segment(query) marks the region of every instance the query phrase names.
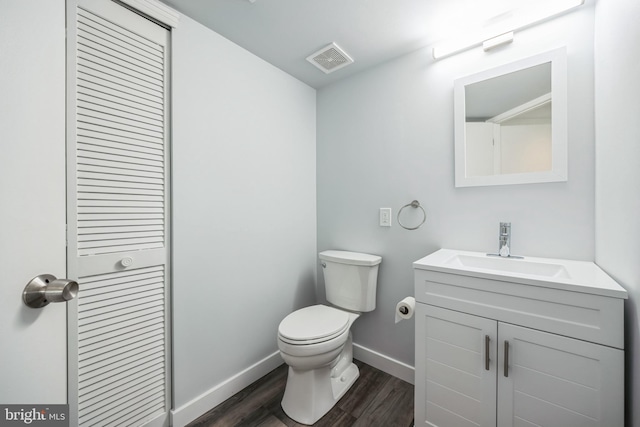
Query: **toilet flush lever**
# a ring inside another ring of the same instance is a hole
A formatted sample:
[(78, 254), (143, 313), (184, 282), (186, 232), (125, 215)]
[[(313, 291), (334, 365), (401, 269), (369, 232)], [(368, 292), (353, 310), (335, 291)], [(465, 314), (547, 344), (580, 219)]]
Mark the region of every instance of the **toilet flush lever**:
[(324, 268), (326, 268), (326, 263), (325, 262), (321, 262), (321, 266)]
[(54, 276), (49, 274), (42, 274), (32, 279), (26, 286), (23, 292), (23, 301), (29, 308), (41, 308), (47, 305), (51, 302), (66, 302), (76, 297), (79, 287), (77, 282), (69, 279), (58, 279)]

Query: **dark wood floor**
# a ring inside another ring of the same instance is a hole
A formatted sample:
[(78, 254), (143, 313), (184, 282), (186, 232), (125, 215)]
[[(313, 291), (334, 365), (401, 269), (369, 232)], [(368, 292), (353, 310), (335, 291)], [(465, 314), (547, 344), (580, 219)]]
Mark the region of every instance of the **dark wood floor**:
[[(323, 417), (313, 426), (334, 427), (362, 426), (369, 427), (408, 427), (413, 426), (414, 389), (412, 385), (354, 359), (360, 371), (360, 377), (340, 401)], [(237, 427), (293, 427), (302, 425), (290, 419), (283, 411), (280, 405), (284, 392), (288, 366), (284, 364), (191, 423), (187, 427)]]

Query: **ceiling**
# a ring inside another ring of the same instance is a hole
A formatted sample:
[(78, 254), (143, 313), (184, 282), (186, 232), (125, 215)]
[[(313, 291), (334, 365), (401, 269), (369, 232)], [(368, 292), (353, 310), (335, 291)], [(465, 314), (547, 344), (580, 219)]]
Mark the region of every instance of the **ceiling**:
[[(162, 0), (163, 2), (314, 88), (319, 88), (396, 57), (432, 44), (470, 26), (482, 26), (488, 20), (516, 7), (527, 0), (254, 0)], [(354, 63), (327, 75), (304, 59), (331, 42), (335, 43), (354, 59)]]

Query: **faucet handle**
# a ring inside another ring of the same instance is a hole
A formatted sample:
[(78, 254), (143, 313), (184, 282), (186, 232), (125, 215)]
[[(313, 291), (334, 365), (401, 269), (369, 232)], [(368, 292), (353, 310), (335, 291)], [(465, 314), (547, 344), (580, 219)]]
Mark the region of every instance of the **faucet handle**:
[(509, 222), (501, 222), (500, 225), (500, 234), (503, 235), (509, 235), (510, 233), (511, 223)]
[(500, 222), (499, 237), (499, 248), (497, 254), (486, 254), (489, 256), (497, 256), (505, 258), (516, 258), (521, 259), (524, 257), (511, 255), (511, 241), (510, 243), (511, 235), (511, 222)]

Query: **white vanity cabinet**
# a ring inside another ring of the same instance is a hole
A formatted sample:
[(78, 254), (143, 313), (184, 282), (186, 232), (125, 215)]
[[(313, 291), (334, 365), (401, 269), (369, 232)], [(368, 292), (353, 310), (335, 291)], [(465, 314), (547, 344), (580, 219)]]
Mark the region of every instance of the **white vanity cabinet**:
[[(619, 427), (624, 426), (624, 397), (623, 302), (627, 293), (592, 263), (584, 263), (583, 267), (590, 269), (604, 281), (604, 287), (579, 285), (577, 279), (583, 273), (574, 269), (580, 262), (570, 261), (556, 278), (518, 272), (524, 263), (537, 261), (498, 260), (491, 269), (473, 262), (462, 265), (442, 262), (461, 252), (441, 250), (414, 263), (416, 300), (416, 341), (415, 426), (460, 427), (474, 426)], [(466, 252), (465, 256), (486, 256)]]

